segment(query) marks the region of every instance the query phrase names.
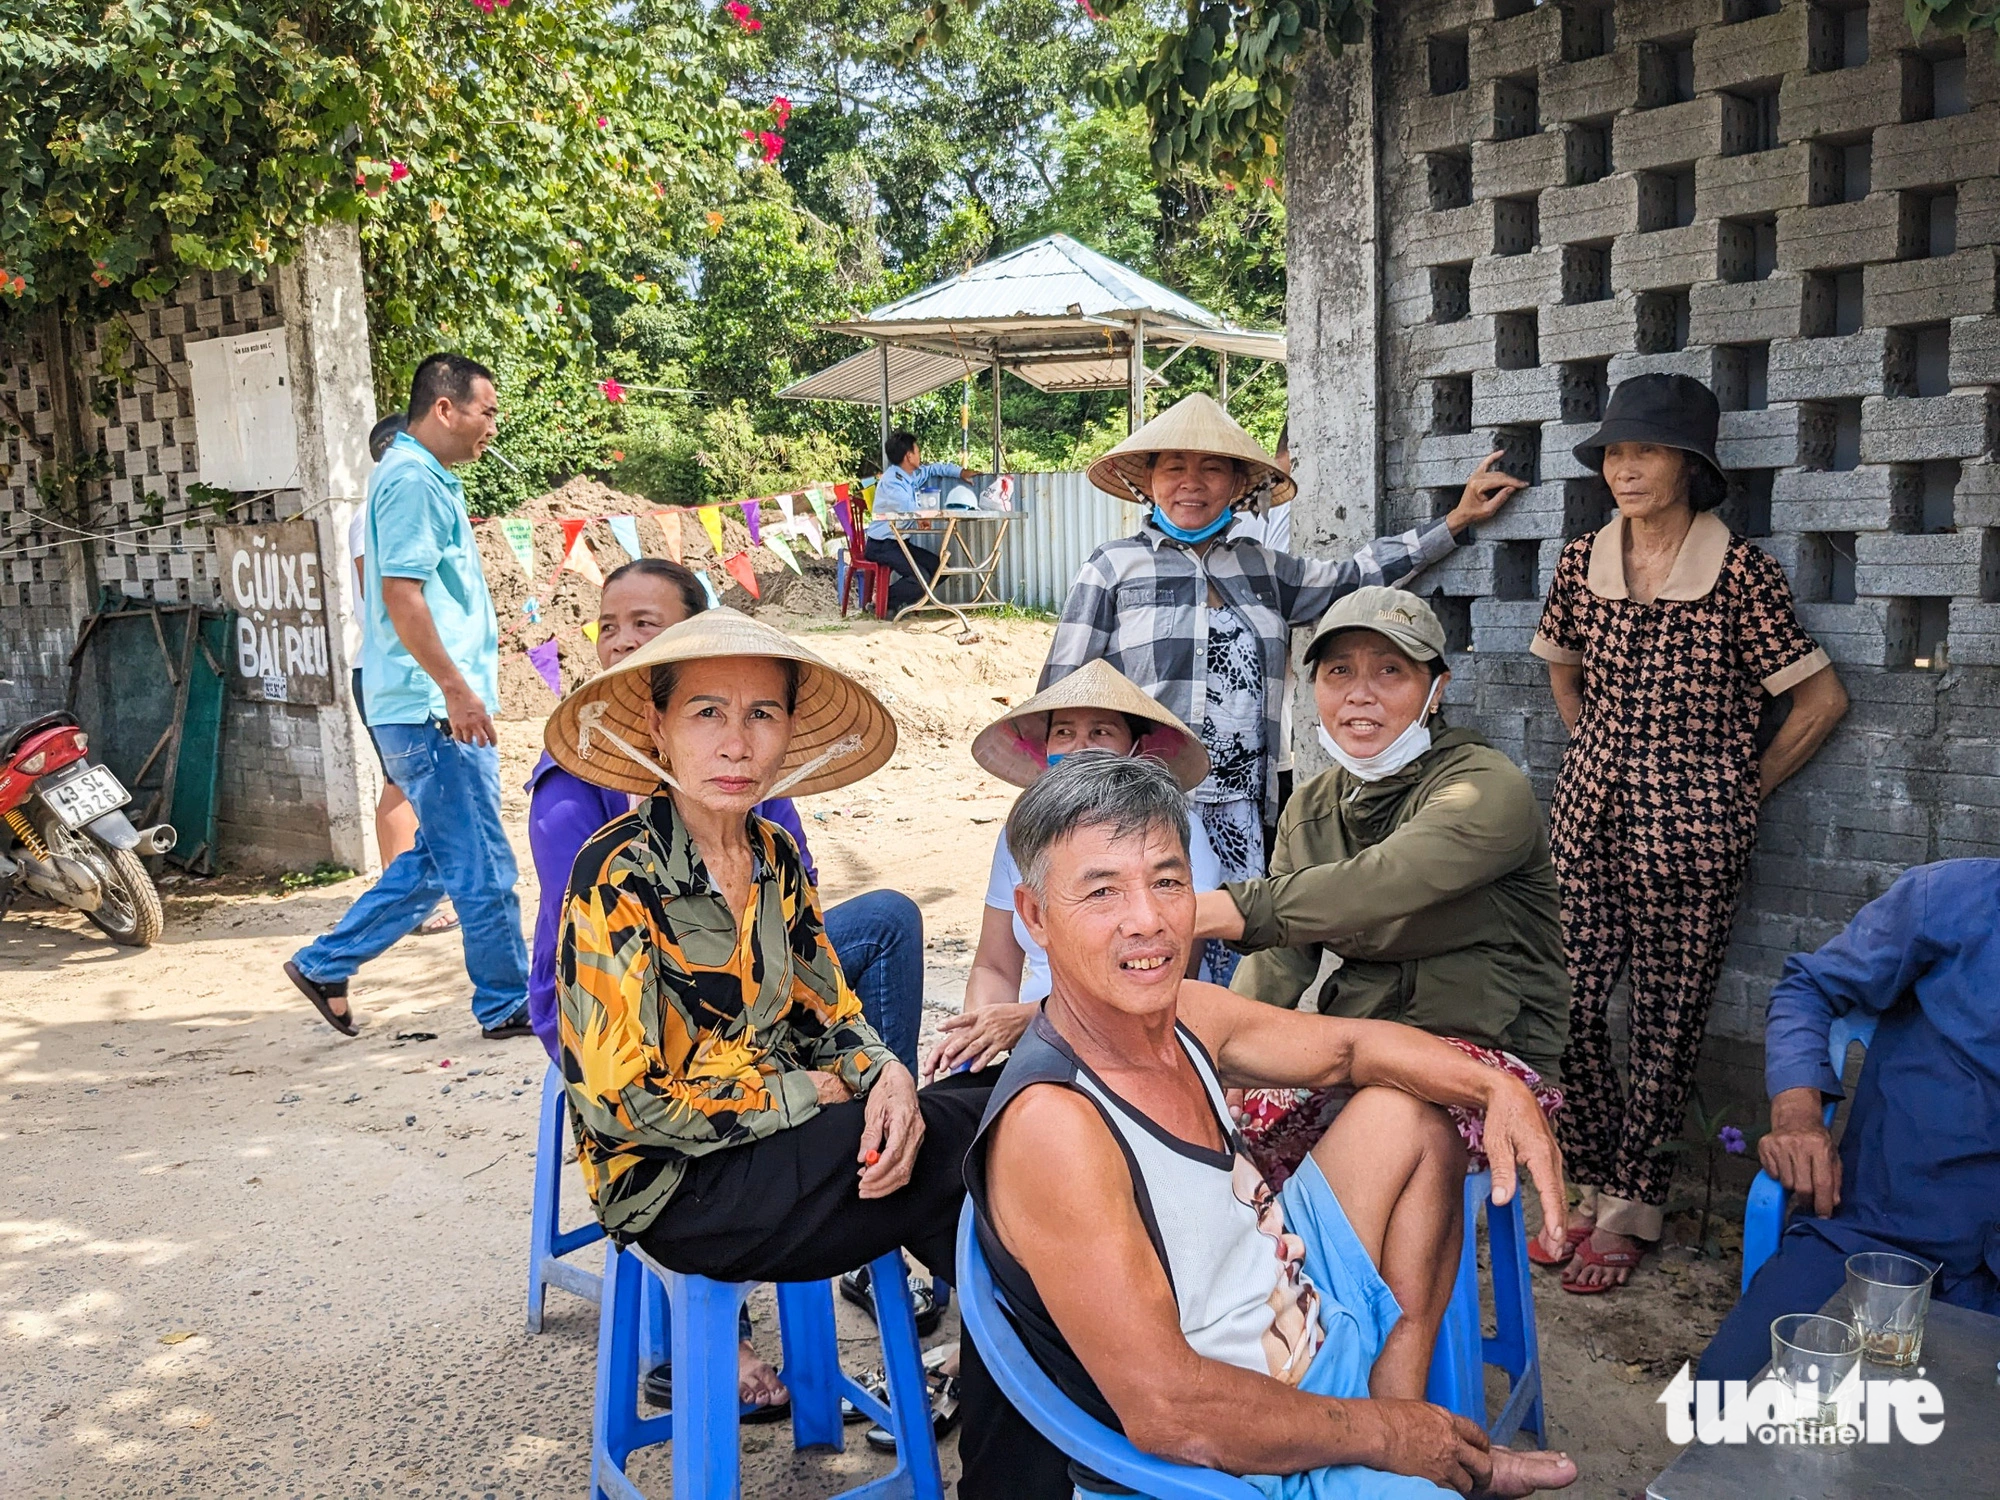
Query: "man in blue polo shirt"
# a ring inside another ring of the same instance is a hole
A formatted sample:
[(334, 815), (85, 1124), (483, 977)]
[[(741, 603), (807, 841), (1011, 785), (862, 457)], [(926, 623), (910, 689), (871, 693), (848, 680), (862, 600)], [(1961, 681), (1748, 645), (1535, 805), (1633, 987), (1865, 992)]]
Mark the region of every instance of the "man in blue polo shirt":
[(447, 894), (461, 919), (474, 1016), (488, 1039), (531, 1034), (527, 1006), (528, 961), (515, 888), (518, 868), (501, 820), (498, 756), (492, 715), (498, 708), (498, 630), (460, 483), (450, 469), (479, 458), (497, 430), (497, 399), (490, 371), (460, 354), (435, 354), (422, 361), (413, 377), (407, 429), (395, 438), (371, 477), (366, 508), (364, 589), (366, 624), (362, 663), (366, 717), (383, 752), (390, 779), (407, 794), (419, 817), (415, 846), (397, 857), (333, 930), (296, 953), (284, 971), (332, 1026), (349, 1036), (357, 1034), (346, 988), (354, 971), (417, 928)]
[(887, 600), (892, 610), (900, 610), (924, 597), (921, 580), (934, 576), (940, 561), (938, 552), (913, 541), (907, 556), (892, 534), (895, 525), (888, 517), (917, 510), (917, 492), (927, 483), (940, 478), (977, 477), (954, 463), (922, 464), (915, 435), (901, 430), (890, 433), (885, 450), (887, 466), (877, 482), (866, 532), (863, 559), (889, 567), (893, 576)]

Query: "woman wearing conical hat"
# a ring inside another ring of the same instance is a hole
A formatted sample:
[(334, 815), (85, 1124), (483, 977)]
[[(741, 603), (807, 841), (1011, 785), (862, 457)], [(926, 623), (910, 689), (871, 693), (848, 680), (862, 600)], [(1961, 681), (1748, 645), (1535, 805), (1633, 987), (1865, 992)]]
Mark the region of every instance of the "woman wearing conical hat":
[[(593, 784), (642, 796), (636, 808), (601, 828), (575, 856), (556, 954), (560, 1057), (586, 1186), (603, 1227), (672, 1270), (727, 1281), (823, 1281), (903, 1246), (937, 1275), (952, 1276), (955, 1229), (964, 1193), (961, 1168), (989, 1090), (969, 1076), (923, 1090), (869, 1024), (825, 935), (819, 901), (790, 836), (752, 811), (765, 798), (830, 790), (859, 780), (891, 759), (896, 725), (875, 695), (778, 630), (723, 607), (672, 625), (566, 697), (548, 721), (545, 748), (561, 768)], [(963, 1414), (969, 1438), (1001, 1414), (967, 1393)]]
[(1495, 514), (1522, 482), (1492, 468), (1500, 454), (1489, 455), (1467, 483), (1454, 510), (1427, 528), (1376, 539), (1349, 560), (1311, 559), (1280, 552), (1237, 530), (1236, 521), (1292, 497), (1296, 486), (1265, 451), (1209, 397), (1196, 393), (1159, 415), (1091, 466), (1088, 476), (1099, 489), (1149, 508), (1138, 534), (1105, 543), (1084, 563), (1066, 601), (1039, 684), (1048, 687), (1092, 660), (1104, 659), (1194, 729), (1211, 760), (1210, 774), (1192, 796), (1228, 880), (1252, 879), (1264, 874), (1264, 825), (1276, 819), (1276, 772), (1284, 685), (1292, 628), (1315, 622), (1336, 599), (1363, 585), (1398, 582), (1450, 553), (1468, 527)]
[[(986, 771), (1016, 786), (1027, 788), (1067, 755), (1093, 751), (1122, 755), (1151, 755), (1166, 762), (1186, 791), (1200, 784), (1208, 774), (1208, 757), (1187, 727), (1108, 664), (1096, 660), (986, 726), (973, 742), (972, 756)], [(994, 849), (980, 938), (968, 979), (963, 1013), (943, 1022), (941, 1038), (926, 1062), (926, 1076), (985, 1067), (1017, 1042), (1051, 988), (1049, 962), (1016, 911), (1014, 893), (1021, 877), (1002, 828)], [(1212, 891), (1222, 884), (1221, 868), (1198, 819), (1191, 820), (1190, 863), (1196, 891)]]

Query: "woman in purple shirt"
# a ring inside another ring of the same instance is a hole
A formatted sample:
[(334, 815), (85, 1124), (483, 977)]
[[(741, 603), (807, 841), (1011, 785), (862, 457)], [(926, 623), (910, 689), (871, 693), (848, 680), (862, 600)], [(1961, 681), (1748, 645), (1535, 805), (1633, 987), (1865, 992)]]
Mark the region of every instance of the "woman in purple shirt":
[[(867, 1019), (902, 1062), (915, 1074), (924, 977), (922, 919), (916, 904), (901, 893), (878, 889), (823, 909), (824, 930)], [(630, 811), (631, 797), (587, 783), (561, 769), (545, 752), (529, 777), (529, 839), (541, 892), (529, 973), (530, 1023), (553, 1061), (558, 1059), (555, 959), (565, 895), (577, 852), (601, 827)], [(644, 557), (617, 568), (602, 587), (596, 647), (600, 668), (611, 666), (664, 629), (708, 608), (700, 581), (682, 564)], [(776, 1375), (745, 1344), (741, 1375), (743, 1399), (764, 1413), (787, 1414)], [(754, 814), (785, 829), (797, 846), (808, 879), (817, 884), (817, 874), (798, 812), (787, 798), (758, 803)], [(920, 1330), (929, 1332), (942, 1316), (926, 1280), (911, 1284)], [(647, 1395), (665, 1405), (670, 1391), (662, 1370), (648, 1375)], [(867, 1301), (865, 1282), (848, 1289), (851, 1300)]]

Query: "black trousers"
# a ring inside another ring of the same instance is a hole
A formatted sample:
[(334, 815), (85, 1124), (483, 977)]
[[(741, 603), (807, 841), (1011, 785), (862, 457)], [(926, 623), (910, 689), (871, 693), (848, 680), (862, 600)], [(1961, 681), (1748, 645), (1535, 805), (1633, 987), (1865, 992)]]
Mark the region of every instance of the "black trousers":
[(888, 596), (891, 610), (900, 610), (924, 597), (918, 574), (927, 579), (935, 575), (940, 560), (940, 554), (913, 543), (907, 556), (895, 538), (869, 538), (864, 545), (863, 556), (865, 560), (887, 566), (893, 575)]
[[(944, 1078), (917, 1095), (926, 1130), (909, 1184), (886, 1198), (864, 1201), (858, 1195), (858, 1155), (865, 1107), (859, 1102), (828, 1106), (803, 1125), (756, 1142), (694, 1159), (668, 1207), (636, 1239), (647, 1253), (668, 1269), (724, 1281), (813, 1281), (841, 1274), (901, 1246), (937, 1276), (954, 1281), (956, 1226), (965, 1195), (963, 1165), (998, 1070)], [(961, 1500), (1003, 1500), (1008, 1497), (1067, 1499), (1066, 1460), (1005, 1401), (968, 1340), (962, 1346)]]

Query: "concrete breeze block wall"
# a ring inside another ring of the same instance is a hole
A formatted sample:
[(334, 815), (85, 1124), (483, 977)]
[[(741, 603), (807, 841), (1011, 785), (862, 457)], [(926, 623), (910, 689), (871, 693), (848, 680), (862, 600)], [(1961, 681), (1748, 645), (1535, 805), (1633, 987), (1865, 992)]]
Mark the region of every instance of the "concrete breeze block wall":
[[(222, 606), (220, 575), (209, 533), (213, 512), (188, 502), (182, 487), (200, 475), (186, 347), (200, 340), (267, 329), (282, 323), (276, 287), (248, 283), (227, 272), (190, 278), (174, 294), (130, 316), (137, 372), (108, 414), (93, 414), (91, 435), (107, 455), (110, 474), (92, 485), (91, 529), (107, 539), (89, 541), (99, 583), (134, 601)], [(0, 440), (0, 725), (64, 707), (76, 617), (94, 606), (68, 568), (74, 538), (51, 520), (36, 486), (36, 451), (10, 429)], [(322, 743), (316, 709), (232, 698), (227, 708), (219, 774), (218, 838), (224, 862), (237, 866), (308, 868), (331, 854)], [(17, 347), (0, 346), (0, 385), (43, 436), (52, 431), (45, 352), (32, 339)], [(257, 497), (240, 496), (228, 513), (232, 525), (281, 519), (302, 513), (301, 492), (283, 491)], [(172, 524), (153, 524), (147, 496), (161, 496), (160, 514)], [(104, 331), (93, 329), (87, 346), (94, 357)]]
[(2000, 70), (1988, 45), (1910, 36), (1901, 4), (1740, 0), (1434, 0), (1382, 8), (1375, 73), (1379, 123), (1383, 517), (1387, 530), (1427, 521), (1451, 505), (1470, 465), (1497, 446), (1531, 487), (1420, 588), (1438, 595), (1455, 648), (1449, 706), (1525, 765), (1546, 798), (1566, 743), (1540, 662), (1525, 654), (1561, 545), (1609, 519), (1609, 493), (1570, 454), (1618, 380), (1646, 371), (1680, 371), (1710, 382), (1724, 405), (1721, 452), (1735, 483), (1723, 516), (1787, 567), (1806, 623), (1834, 658), (1854, 706), (1815, 762), (1767, 804), (1758, 851), (1710, 1029), (1720, 1039), (1760, 1040), (1765, 1001), (1787, 953), (1818, 946), (1910, 863), (2000, 852), (2000, 269)]

